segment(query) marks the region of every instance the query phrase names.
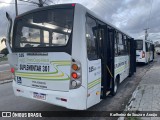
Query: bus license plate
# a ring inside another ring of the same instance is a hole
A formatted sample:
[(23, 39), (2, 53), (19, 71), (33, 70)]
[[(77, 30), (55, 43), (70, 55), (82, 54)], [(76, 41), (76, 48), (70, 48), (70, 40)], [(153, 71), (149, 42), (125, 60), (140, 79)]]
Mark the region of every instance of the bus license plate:
[(33, 92), (33, 98), (35, 98), (41, 100), (46, 100), (46, 94), (39, 93)]

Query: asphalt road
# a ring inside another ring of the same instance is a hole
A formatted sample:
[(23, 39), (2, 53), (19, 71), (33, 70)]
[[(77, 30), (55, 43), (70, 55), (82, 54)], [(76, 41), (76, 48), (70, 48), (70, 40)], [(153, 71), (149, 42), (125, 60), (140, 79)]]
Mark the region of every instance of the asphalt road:
[[(116, 95), (117, 96), (112, 97), (110, 96), (103, 100), (98, 104), (88, 109), (87, 111), (123, 111), (131, 96), (133, 92), (136, 88), (141, 79), (146, 73), (155, 63), (155, 62), (160, 61), (160, 56), (158, 56), (156, 60), (153, 62), (147, 65), (138, 65), (137, 68), (137, 72), (131, 77), (129, 77), (122, 82), (119, 87), (118, 92)], [(0, 87), (0, 111), (60, 111), (71, 111), (65, 108), (61, 107), (38, 101), (20, 97), (15, 97), (11, 86), (12, 83), (7, 83), (5, 84), (1, 84)], [(117, 118), (116, 117), (112, 118), (104, 118), (100, 117), (102, 118), (98, 118), (99, 119), (116, 120)], [(62, 119), (76, 119), (74, 118), (61, 118), (57, 117), (59, 118), (53, 118), (57, 120)], [(93, 119), (98, 120), (94, 117), (91, 118), (82, 118), (85, 119)], [(44, 119), (51, 119), (49, 118), (41, 118)], [(78, 119), (83, 119), (81, 118), (75, 118)], [(3, 67), (0, 68), (0, 69), (1, 70)]]

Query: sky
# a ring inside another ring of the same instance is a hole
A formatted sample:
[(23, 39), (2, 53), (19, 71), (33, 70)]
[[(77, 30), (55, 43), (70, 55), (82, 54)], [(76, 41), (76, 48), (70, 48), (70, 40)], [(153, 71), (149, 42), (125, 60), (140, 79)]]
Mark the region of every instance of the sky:
[[(46, 0), (46, 3), (50, 5), (51, 4), (73, 3), (79, 3), (85, 6), (92, 11), (104, 19), (108, 22), (112, 24), (131, 36), (136, 39), (137, 38), (144, 38), (144, 29), (147, 28), (151, 28), (148, 30), (149, 34), (149, 38), (155, 42), (158, 41), (160, 42), (160, 9), (159, 4), (160, 6), (160, 0)], [(14, 0), (0, 0), (0, 40), (4, 37), (6, 37), (8, 23), (5, 16), (5, 12), (8, 12), (12, 17), (14, 21), (15, 15), (15, 4), (12, 4), (16, 1)], [(38, 8), (37, 5), (32, 4), (24, 2), (22, 2), (18, 0), (18, 10), (19, 14), (21, 14), (27, 11)], [(3, 42), (1, 45), (1, 41), (0, 44), (0, 50), (4, 48), (5, 46)], [(30, 1), (38, 2), (38, 0), (32, 0)]]

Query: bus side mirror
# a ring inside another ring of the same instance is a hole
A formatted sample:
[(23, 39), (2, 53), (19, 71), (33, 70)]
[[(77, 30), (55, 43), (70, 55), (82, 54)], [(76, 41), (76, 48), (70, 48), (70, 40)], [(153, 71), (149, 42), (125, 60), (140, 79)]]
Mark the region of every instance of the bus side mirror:
[(6, 16), (8, 20), (9, 24), (8, 22), (8, 27), (6, 41), (6, 46), (8, 50), (9, 53), (12, 53), (11, 46), (10, 47), (11, 36), (12, 24), (12, 20), (9, 14), (6, 12)]

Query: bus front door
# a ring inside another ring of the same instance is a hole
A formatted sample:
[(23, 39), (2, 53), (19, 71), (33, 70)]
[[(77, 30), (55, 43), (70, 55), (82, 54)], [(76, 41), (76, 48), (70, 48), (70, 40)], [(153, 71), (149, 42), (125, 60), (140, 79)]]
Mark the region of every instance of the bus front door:
[(101, 67), (102, 73), (101, 71), (102, 75), (101, 87), (102, 85), (101, 90), (101, 97), (102, 99), (106, 98), (106, 96), (110, 93), (111, 89), (112, 85), (111, 87), (111, 82), (114, 81), (114, 30), (111, 30), (113, 29), (107, 27), (106, 25), (102, 25), (102, 27), (100, 24), (99, 29), (98, 35), (99, 41), (99, 53), (101, 60)]

